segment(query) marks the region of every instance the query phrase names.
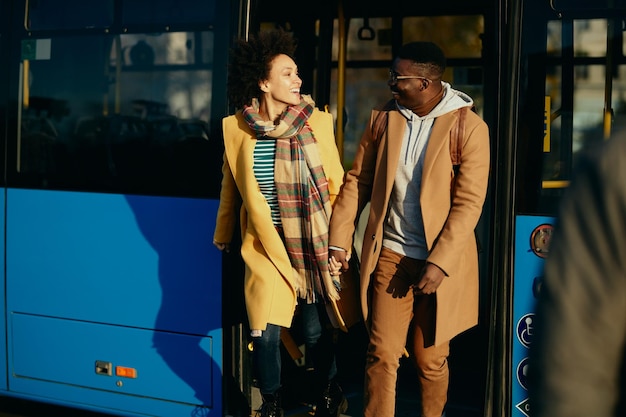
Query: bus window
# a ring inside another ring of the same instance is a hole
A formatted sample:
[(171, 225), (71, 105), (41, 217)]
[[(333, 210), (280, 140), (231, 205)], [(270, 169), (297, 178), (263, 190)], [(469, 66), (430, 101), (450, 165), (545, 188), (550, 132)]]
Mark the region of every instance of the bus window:
[[(348, 25), (346, 37), (347, 42), (346, 57), (347, 61), (364, 60), (388, 60), (392, 59), (391, 18), (383, 18), (351, 19)], [(333, 38), (332, 53), (332, 57), (333, 61), (337, 61), (339, 52), (338, 37)], [(338, 23), (335, 19), (333, 33), (338, 33)]]
[(34, 0), (26, 2), (27, 6), (25, 24), (26, 28), (31, 31), (64, 29), (105, 28), (111, 26), (113, 22), (114, 6), (114, 0), (100, 0), (96, 2), (89, 2), (81, 0), (48, 0), (44, 1)]
[(607, 13), (606, 5), (601, 1), (593, 3), (577, 2), (570, 3), (556, 2), (536, 21), (526, 22), (528, 28), (523, 46), (527, 58), (522, 69), (522, 87), (519, 94), (522, 113), (519, 126), (519, 146), (516, 153), (521, 181), (516, 184), (518, 191), (518, 211), (527, 214), (553, 215), (575, 169), (579, 155), (600, 142), (607, 140), (626, 127), (626, 96), (624, 39), (622, 11), (617, 8)]
[[(616, 129), (623, 129), (626, 112), (626, 84), (623, 80), (624, 66), (623, 43), (621, 36), (621, 29), (618, 37), (611, 33), (612, 19), (569, 19), (553, 20), (548, 22), (546, 43), (547, 61), (545, 84), (545, 112), (547, 121), (543, 146), (542, 189), (541, 195), (549, 198), (560, 193), (567, 185), (576, 161), (578, 153), (601, 141), (609, 138)], [(607, 54), (612, 58), (612, 68), (607, 69)], [(612, 49), (609, 53), (607, 46)]]
[[(389, 75), (389, 70), (386, 66), (382, 68), (347, 68), (345, 77), (347, 86), (344, 119), (345, 131), (345, 139), (343, 150), (344, 166), (351, 167), (362, 133), (369, 120), (370, 112), (372, 108), (384, 103), (391, 98), (387, 84), (387, 79)], [(332, 110), (336, 115), (337, 91), (337, 69), (333, 69), (331, 73), (331, 96)]]
[[(345, 91), (343, 159), (345, 168), (350, 168), (361, 136), (369, 120), (371, 109), (392, 98), (387, 83), (388, 73), (393, 57), (393, 48), (398, 48), (404, 43), (415, 41), (432, 41), (440, 45), (447, 55), (448, 67), (443, 79), (471, 95), (475, 102), (478, 113), (482, 115), (483, 107), (483, 89), (482, 34), (484, 27), (484, 17), (479, 15), (467, 16), (410, 16), (402, 18), (400, 30), (395, 34), (392, 29), (392, 17), (381, 17), (365, 19), (356, 17), (348, 21), (346, 37), (346, 82)], [(336, 115), (338, 76), (337, 67), (333, 66), (331, 73), (331, 87), (330, 98), (332, 112)], [(333, 41), (333, 61), (338, 62), (338, 36)], [(364, 28), (371, 28), (372, 38), (361, 36)], [(334, 25), (334, 33), (338, 34), (339, 26), (336, 19)]]
[(449, 16), (407, 17), (403, 19), (403, 42), (420, 41), (430, 41), (440, 45), (444, 52), (447, 59), (460, 58), (481, 58), (482, 50), (482, 42), (481, 37), (484, 31), (484, 19), (482, 15), (472, 15), (468, 16)]
[(33, 185), (84, 190), (149, 194), (204, 196), (208, 191), (210, 142), (208, 136), (212, 74), (213, 32), (184, 32), (88, 36), (61, 36), (33, 41), (27, 57), (23, 51), (20, 131), (17, 166), (21, 179), (36, 181)]
[(177, 25), (182, 23), (189, 24), (207, 24), (207, 22), (213, 22), (215, 18), (214, 3), (204, 0), (153, 0), (148, 3), (140, 1), (124, 1), (122, 5), (122, 22), (123, 26), (144, 25), (149, 24), (153, 25), (168, 26)]

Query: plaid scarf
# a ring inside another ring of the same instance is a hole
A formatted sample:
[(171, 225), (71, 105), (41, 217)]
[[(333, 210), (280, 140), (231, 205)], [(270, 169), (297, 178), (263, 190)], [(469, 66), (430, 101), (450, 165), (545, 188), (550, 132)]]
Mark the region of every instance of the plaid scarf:
[(278, 125), (271, 121), (263, 121), (258, 113), (259, 104), (257, 99), (253, 99), (252, 105), (243, 107), (244, 118), (259, 140), (276, 140), (276, 146), (274, 179), (276, 186), (285, 246), (295, 272), (296, 288), (299, 297), (306, 299), (307, 303), (317, 302), (320, 296), (325, 302), (329, 299), (339, 300), (340, 283), (330, 275), (328, 268), (328, 237), (331, 206), (327, 181), (317, 147), (317, 142), (307, 121), (314, 109), (314, 104), (309, 96), (303, 96), (301, 103), (287, 108), (281, 116)]

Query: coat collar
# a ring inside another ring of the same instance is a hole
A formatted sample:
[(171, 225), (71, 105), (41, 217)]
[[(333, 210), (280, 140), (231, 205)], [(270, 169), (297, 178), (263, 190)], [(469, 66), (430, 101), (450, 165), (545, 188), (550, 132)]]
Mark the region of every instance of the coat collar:
[[(457, 112), (453, 111), (440, 116), (435, 119), (430, 136), (428, 144), (425, 151), (424, 165), (422, 175), (423, 179), (429, 175), (438, 156), (449, 147), (449, 138), (450, 132), (457, 119)], [(406, 127), (406, 118), (397, 111), (390, 111), (389, 113), (387, 133), (381, 140), (380, 146), (386, 147), (386, 157), (384, 158), (387, 172), (397, 172), (400, 155), (402, 145), (402, 141)], [(387, 188), (390, 190), (393, 185), (394, 179), (392, 174), (387, 177)]]

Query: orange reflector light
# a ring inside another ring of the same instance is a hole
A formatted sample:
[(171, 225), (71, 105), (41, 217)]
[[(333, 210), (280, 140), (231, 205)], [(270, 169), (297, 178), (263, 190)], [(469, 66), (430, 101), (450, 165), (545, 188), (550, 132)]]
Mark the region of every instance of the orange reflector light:
[(116, 376), (130, 378), (137, 378), (137, 373), (136, 369), (128, 367), (118, 366), (116, 366), (115, 371)]

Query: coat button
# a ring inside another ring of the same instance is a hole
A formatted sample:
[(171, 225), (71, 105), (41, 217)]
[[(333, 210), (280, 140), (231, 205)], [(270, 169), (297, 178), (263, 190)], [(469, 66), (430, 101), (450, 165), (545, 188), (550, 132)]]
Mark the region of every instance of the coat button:
[(376, 236), (374, 233), (371, 237), (372, 240), (375, 240)]

